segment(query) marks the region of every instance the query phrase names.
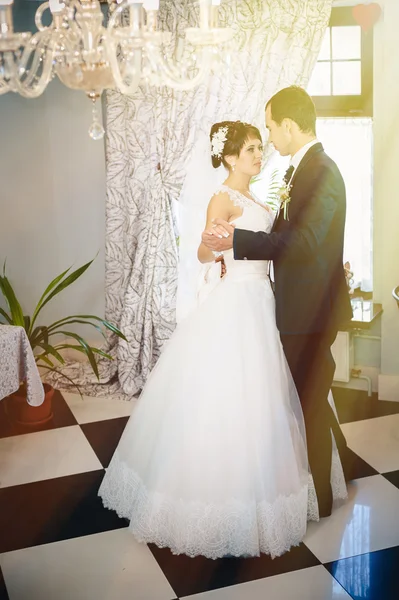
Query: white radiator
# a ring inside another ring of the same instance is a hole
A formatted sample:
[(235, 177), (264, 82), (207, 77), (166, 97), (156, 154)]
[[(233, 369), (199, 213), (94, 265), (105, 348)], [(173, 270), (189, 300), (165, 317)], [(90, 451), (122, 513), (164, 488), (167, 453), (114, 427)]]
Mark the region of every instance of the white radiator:
[(334, 381), (348, 383), (351, 378), (351, 373), (354, 363), (354, 349), (353, 338), (350, 332), (338, 332), (337, 338), (331, 348), (332, 353), (336, 366), (334, 377)]

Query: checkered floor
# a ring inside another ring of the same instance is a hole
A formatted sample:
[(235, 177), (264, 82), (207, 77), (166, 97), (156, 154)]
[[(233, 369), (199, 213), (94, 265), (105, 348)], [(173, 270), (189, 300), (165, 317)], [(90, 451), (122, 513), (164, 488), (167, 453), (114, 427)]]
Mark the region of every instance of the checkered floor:
[(398, 600), (399, 594), (399, 403), (380, 402), (375, 398), (369, 399), (364, 392), (336, 389), (335, 396), (343, 428), (353, 453), (353, 475), (348, 502), (335, 510), (332, 517), (310, 525), (304, 543), (282, 557), (272, 560), (266, 556), (250, 559), (225, 558), (216, 561), (172, 555), (168, 550), (136, 543), (126, 528), (127, 523), (103, 507), (97, 493), (104, 472), (128, 419), (133, 404), (115, 400), (87, 398), (83, 401), (77, 395), (56, 393), (54, 404), (54, 421), (44, 430), (29, 432), (12, 429), (0, 404), (0, 600), (166, 600), (189, 598), (199, 600)]

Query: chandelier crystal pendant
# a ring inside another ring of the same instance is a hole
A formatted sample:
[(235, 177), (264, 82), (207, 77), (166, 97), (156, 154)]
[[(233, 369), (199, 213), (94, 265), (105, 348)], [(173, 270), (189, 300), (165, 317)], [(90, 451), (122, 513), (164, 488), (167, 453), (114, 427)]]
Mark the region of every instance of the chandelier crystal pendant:
[[(51, 79), (56, 76), (69, 88), (84, 91), (93, 104), (93, 121), (88, 133), (94, 139), (101, 139), (104, 133), (96, 103), (105, 89), (116, 89), (126, 94), (134, 94), (142, 83), (154, 86), (167, 86), (177, 90), (189, 90), (199, 85), (208, 73), (216, 71), (229, 61), (229, 43), (233, 36), (232, 29), (219, 27), (219, 12), (220, 0), (199, 0), (199, 27), (185, 29), (185, 38), (173, 42), (172, 33), (157, 30), (159, 0), (145, 0), (141, 2), (130, 0), (108, 0), (110, 17), (106, 28), (99, 0), (50, 0), (41, 4), (35, 15), (35, 23), (38, 30), (35, 34), (14, 32), (12, 16), (12, 0), (0, 0), (0, 94), (15, 92), (27, 98), (34, 98), (43, 93)], [(48, 9), (51, 13), (52, 19), (49, 26), (43, 26), (43, 15)]]

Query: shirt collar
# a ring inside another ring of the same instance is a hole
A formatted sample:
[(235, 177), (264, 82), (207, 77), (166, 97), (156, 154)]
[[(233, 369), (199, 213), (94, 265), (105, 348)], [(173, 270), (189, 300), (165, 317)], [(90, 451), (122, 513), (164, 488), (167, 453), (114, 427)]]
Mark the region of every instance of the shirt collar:
[(318, 143), (318, 139), (315, 139), (305, 145), (298, 151), (292, 156), (290, 164), (294, 167), (294, 170), (296, 170), (302, 160), (310, 148), (317, 143)]

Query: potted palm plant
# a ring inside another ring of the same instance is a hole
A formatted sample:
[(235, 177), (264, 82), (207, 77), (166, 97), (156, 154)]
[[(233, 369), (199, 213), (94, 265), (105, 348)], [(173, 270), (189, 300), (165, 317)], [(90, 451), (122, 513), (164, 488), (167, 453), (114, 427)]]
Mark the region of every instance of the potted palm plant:
[[(23, 314), (22, 307), (12, 286), (6, 275), (6, 266), (4, 262), (3, 273), (0, 277), (0, 290), (8, 307), (8, 312), (0, 307), (0, 326), (5, 324), (23, 327), (26, 333), (40, 371), (59, 373), (80, 392), (78, 385), (60, 370), (60, 366), (66, 363), (62, 353), (66, 350), (73, 350), (81, 352), (86, 356), (95, 375), (99, 380), (99, 374), (96, 356), (100, 356), (113, 361), (113, 358), (99, 348), (92, 346), (82, 337), (76, 333), (69, 330), (69, 326), (76, 324), (90, 325), (100, 332), (105, 338), (105, 330), (109, 330), (127, 342), (125, 337), (118, 328), (108, 321), (94, 315), (74, 315), (63, 318), (49, 325), (37, 325), (37, 320), (44, 307), (56, 296), (82, 276), (92, 263), (94, 259), (72, 272), (70, 267), (51, 281), (43, 293), (32, 314), (28, 316)], [(25, 424), (40, 424), (49, 421), (52, 417), (52, 398), (54, 390), (48, 383), (44, 383), (45, 397), (44, 403), (38, 407), (28, 405), (26, 398), (26, 386), (22, 383), (19, 390), (6, 399), (6, 411), (12, 420)], [(58, 336), (58, 342), (53, 340)]]

